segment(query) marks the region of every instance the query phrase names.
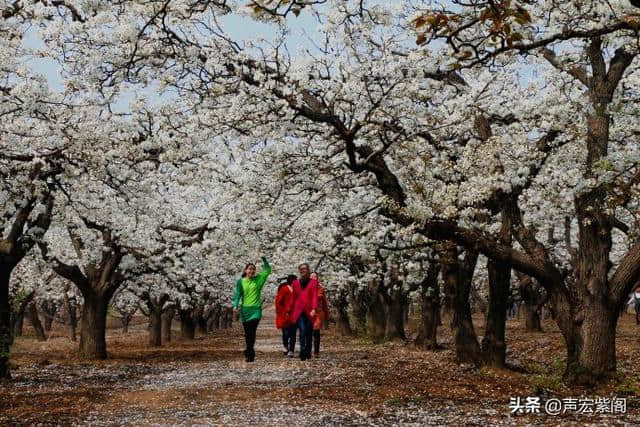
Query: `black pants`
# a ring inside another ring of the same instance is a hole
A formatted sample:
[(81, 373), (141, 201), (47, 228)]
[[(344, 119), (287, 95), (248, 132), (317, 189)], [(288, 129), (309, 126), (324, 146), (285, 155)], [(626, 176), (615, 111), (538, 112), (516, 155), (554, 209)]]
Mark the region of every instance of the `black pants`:
[(285, 348), (289, 351), (294, 352), (296, 340), (296, 336), (297, 328), (295, 324), (288, 327), (282, 328), (283, 340), (283, 344)]
[(253, 362), (255, 358), (255, 352), (254, 348), (256, 337), (256, 332), (260, 319), (255, 319), (247, 322), (243, 322), (243, 324), (245, 335), (246, 348), (244, 352), (245, 358), (247, 362)]
[(320, 343), (320, 330), (313, 330), (313, 350), (315, 355), (319, 355)]
[(305, 313), (302, 313), (299, 318), (297, 324), (298, 328), (300, 331), (300, 359), (303, 360), (309, 359), (311, 356), (312, 334), (312, 324), (311, 320), (307, 317)]

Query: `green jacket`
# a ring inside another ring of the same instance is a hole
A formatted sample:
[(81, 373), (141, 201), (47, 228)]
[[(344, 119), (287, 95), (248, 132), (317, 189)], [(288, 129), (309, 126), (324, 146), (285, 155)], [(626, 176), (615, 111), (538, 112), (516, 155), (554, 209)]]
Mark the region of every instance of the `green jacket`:
[(262, 257), (263, 264), (262, 269), (257, 275), (252, 278), (242, 277), (237, 280), (233, 300), (233, 308), (237, 310), (241, 303), (240, 317), (242, 322), (247, 322), (251, 320), (260, 320), (262, 313), (261, 290), (272, 270), (266, 258)]

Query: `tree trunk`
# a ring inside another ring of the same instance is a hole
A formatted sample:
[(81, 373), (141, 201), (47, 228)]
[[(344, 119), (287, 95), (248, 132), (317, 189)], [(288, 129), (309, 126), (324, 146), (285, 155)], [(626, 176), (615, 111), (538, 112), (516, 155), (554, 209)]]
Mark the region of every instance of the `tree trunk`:
[(27, 318), (30, 322), (35, 332), (37, 340), (42, 342), (47, 340), (43, 326), (39, 318), (37, 309), (35, 303), (32, 302), (27, 306), (25, 314)]
[(404, 322), (407, 305), (407, 299), (400, 288), (400, 290), (389, 290), (390, 295), (385, 300), (385, 316), (386, 314), (385, 324), (384, 341), (394, 341), (398, 340), (402, 341), (406, 341), (406, 336), (404, 326)]
[(195, 337), (195, 323), (191, 315), (191, 311), (187, 310), (180, 310), (179, 314), (181, 323), (181, 335), (183, 339), (193, 340)]
[(471, 281), (477, 258), (477, 253), (466, 253), (464, 265), (458, 259), (457, 247), (449, 250), (443, 257), (442, 274), (447, 294), (453, 295), (453, 318), (452, 322), (456, 351), (456, 359), (461, 363), (472, 363), (478, 366), (482, 363), (481, 351), (473, 325), (469, 300), (471, 285)]
[(163, 313), (162, 318), (162, 342), (166, 343), (171, 341), (172, 336), (171, 335), (171, 330), (173, 319), (175, 312), (174, 308), (169, 308)]
[(224, 319), (224, 323), (223, 328), (231, 328), (234, 320), (239, 321), (239, 318), (233, 314), (233, 308), (230, 306), (226, 307), (225, 308), (225, 314), (223, 318)]
[(79, 349), (81, 357), (88, 359), (104, 359), (107, 357), (106, 346), (106, 320), (108, 303), (109, 299), (101, 295), (93, 293), (89, 294), (87, 293), (84, 297), (84, 303), (82, 309), (82, 315), (80, 325), (80, 336)]
[(421, 321), (420, 330), (415, 342), (416, 345), (421, 347), (426, 350), (434, 350), (438, 348), (437, 337), (437, 329), (440, 323), (440, 287), (437, 278), (437, 269), (431, 277), (426, 278), (421, 287)]
[(380, 343), (384, 340), (386, 327), (386, 317), (384, 308), (381, 300), (381, 296), (376, 294), (373, 298), (366, 315), (366, 323), (369, 336), (374, 343)]
[(335, 304), (337, 316), (336, 321), (337, 332), (344, 336), (353, 336), (353, 331), (349, 322), (349, 318), (347, 310), (347, 303), (345, 299), (342, 303)]
[(154, 309), (149, 311), (149, 321), (150, 325), (149, 332), (149, 345), (152, 347), (160, 347), (162, 344), (162, 310), (158, 307), (154, 307)]
[[(203, 314), (200, 314), (196, 316), (196, 331), (202, 335), (206, 335), (207, 331), (207, 320)], [(202, 311), (199, 312), (202, 313)]]
[(12, 336), (10, 315), (11, 317), (11, 308), (9, 298), (9, 280), (12, 269), (13, 268), (0, 261), (0, 379), (11, 379), (9, 358), (11, 338)]
[(130, 322), (132, 318), (132, 314), (127, 312), (123, 312), (125, 313), (121, 313), (121, 319), (122, 333), (124, 334), (128, 334), (128, 329)]
[(69, 298), (66, 290), (65, 290), (63, 302), (67, 313), (68, 319), (68, 331), (69, 337), (72, 342), (76, 342), (77, 316), (75, 296), (73, 300)]
[(505, 368), (506, 356), (505, 328), (506, 326), (506, 315), (508, 300), (510, 293), (510, 287), (511, 267), (507, 264), (492, 260), (488, 260), (487, 266), (489, 277), (489, 302), (486, 320), (485, 333), (482, 342), (482, 350), (484, 363), (489, 366), (496, 368)]
[(19, 311), (12, 316), (12, 321), (13, 325), (12, 326), (13, 336), (16, 337), (20, 337), (23, 335), (24, 315), (24, 311)]
[(41, 310), (43, 314), (44, 322), (44, 329), (47, 333), (51, 331), (52, 324), (56, 314), (58, 307), (56, 303), (51, 301), (45, 301), (41, 306)]
[(524, 315), (525, 325), (525, 330), (528, 332), (542, 332), (542, 329), (540, 316), (536, 309), (536, 306), (525, 303), (522, 310)]
[(219, 304), (215, 304), (211, 311), (211, 313), (207, 322), (207, 332), (211, 332), (215, 329), (220, 329), (220, 321), (222, 310), (222, 306)]
[(454, 303), (455, 293), (451, 293), (451, 291), (446, 285), (444, 288), (444, 297), (441, 305), (440, 318), (440, 322), (441, 326), (446, 321), (452, 328), (454, 313)]
[(523, 303), (522, 308), (518, 313), (519, 316), (521, 310), (523, 313), (525, 324), (525, 330), (529, 332), (542, 332), (541, 321), (539, 313), (539, 307), (544, 301), (540, 285), (532, 278), (521, 273), (517, 273), (519, 284), (519, 293)]
[(582, 385), (592, 386), (611, 378), (616, 372), (616, 350), (615, 343), (618, 314), (616, 309), (605, 303), (591, 301), (582, 307), (582, 312), (578, 315), (584, 319), (580, 325), (563, 323), (562, 329), (567, 347), (567, 366), (564, 377), (570, 382)]

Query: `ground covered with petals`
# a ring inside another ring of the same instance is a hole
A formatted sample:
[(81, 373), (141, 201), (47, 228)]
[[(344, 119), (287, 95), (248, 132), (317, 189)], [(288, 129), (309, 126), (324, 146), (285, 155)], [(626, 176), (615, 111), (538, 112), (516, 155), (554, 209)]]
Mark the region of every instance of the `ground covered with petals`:
[[(12, 382), (0, 384), (0, 424), (159, 425), (442, 425), (611, 425), (640, 424), (640, 403), (637, 397), (640, 360), (639, 329), (629, 315), (624, 315), (618, 335), (619, 379), (595, 390), (569, 388), (561, 380), (563, 351), (561, 338), (549, 320), (544, 333), (526, 333), (518, 320), (508, 321), (509, 361), (513, 370), (498, 371), (455, 364), (450, 332), (443, 326), (441, 337), (443, 349), (436, 352), (426, 352), (401, 343), (371, 345), (363, 338), (340, 338), (331, 329), (324, 335), (321, 357), (304, 362), (283, 357), (280, 338), (270, 319), (263, 319), (258, 332), (257, 357), (255, 363), (246, 363), (240, 354), (243, 341), (240, 325), (189, 341), (176, 340), (158, 349), (148, 348), (144, 324), (134, 328), (126, 336), (117, 330), (110, 330), (108, 339), (109, 359), (102, 361), (82, 361), (75, 356), (75, 345), (62, 337), (53, 337), (43, 344), (28, 336), (20, 338), (14, 347), (13, 361), (16, 365)], [(626, 398), (628, 412), (624, 415), (568, 413), (560, 416), (541, 414), (511, 415), (509, 407), (510, 397), (540, 396), (543, 401), (552, 397), (611, 397)]]

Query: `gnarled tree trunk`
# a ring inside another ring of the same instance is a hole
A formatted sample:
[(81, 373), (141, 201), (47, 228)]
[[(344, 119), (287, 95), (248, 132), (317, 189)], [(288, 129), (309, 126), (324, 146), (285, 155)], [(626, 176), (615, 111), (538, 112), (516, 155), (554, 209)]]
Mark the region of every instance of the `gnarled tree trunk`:
[(505, 339), (506, 315), (510, 286), (511, 267), (507, 264), (492, 260), (488, 260), (487, 266), (489, 277), (489, 303), (486, 320), (485, 333), (482, 342), (482, 350), (484, 363), (489, 366), (497, 368), (504, 368), (506, 360), (506, 343)]
[(21, 311), (14, 313), (12, 317), (12, 325), (11, 329), (13, 332), (13, 336), (16, 337), (20, 337), (23, 335), (24, 319), (24, 311)]
[(5, 379), (10, 379), (10, 371), (9, 356), (12, 337), (11, 322), (11, 310), (9, 298), (9, 285), (10, 275), (13, 267), (0, 261), (0, 380)]
[(544, 301), (540, 286), (529, 276), (519, 273), (517, 275), (519, 283), (519, 293), (523, 303), (521, 312), (522, 311), (525, 323), (525, 330), (529, 332), (542, 332), (541, 320), (539, 312)]
[(42, 324), (39, 318), (37, 308), (34, 302), (32, 302), (26, 307), (25, 315), (31, 324), (34, 330), (36, 337), (38, 341), (46, 341), (47, 338)]
[(106, 346), (106, 322), (107, 312), (110, 296), (87, 290), (83, 292), (84, 296), (84, 303), (82, 309), (82, 315), (80, 321), (80, 329), (79, 352), (82, 357), (88, 359), (106, 359), (107, 355)]
[(196, 331), (195, 326), (195, 322), (192, 316), (192, 310), (179, 310), (179, 314), (181, 325), (181, 337), (184, 339), (191, 340), (195, 339), (195, 333)]
[(172, 337), (171, 329), (175, 312), (175, 309), (169, 308), (163, 313), (162, 318), (162, 342), (166, 343), (171, 341)]
[(381, 297), (381, 296), (377, 294), (372, 297), (372, 301), (368, 308), (366, 315), (366, 323), (369, 336), (374, 343), (380, 343), (384, 340), (386, 327), (386, 315)]
[(58, 310), (58, 305), (53, 301), (44, 301), (40, 307), (43, 314), (44, 322), (44, 329), (47, 333), (51, 331), (52, 324), (55, 318), (55, 316)]
[(336, 326), (338, 333), (344, 336), (353, 336), (353, 331), (349, 321), (348, 308), (348, 304), (346, 292), (342, 290), (336, 297), (333, 303), (336, 311)]
[(160, 347), (162, 344), (162, 310), (158, 307), (154, 307), (154, 309), (149, 311), (149, 345), (153, 347)]
[(404, 326), (405, 313), (407, 308), (407, 298), (402, 289), (394, 289), (392, 285), (392, 289), (388, 289), (387, 296), (383, 296), (385, 312), (385, 322), (384, 341), (393, 341), (395, 340), (406, 341), (406, 336)]
[(480, 347), (473, 325), (469, 300), (471, 282), (478, 256), (478, 252), (467, 251), (464, 261), (458, 260), (458, 250), (454, 245), (450, 245), (449, 249), (441, 255), (443, 281), (446, 288), (446, 293), (453, 296), (453, 316), (452, 327), (454, 332), (456, 352), (456, 359), (462, 363), (472, 363), (476, 365), (482, 365), (482, 357)]
[(426, 350), (435, 350), (440, 347), (437, 342), (437, 329), (440, 323), (440, 287), (437, 279), (439, 271), (439, 266), (433, 262), (420, 286), (421, 308), (421, 320), (420, 329), (415, 341), (416, 345), (421, 347)]

